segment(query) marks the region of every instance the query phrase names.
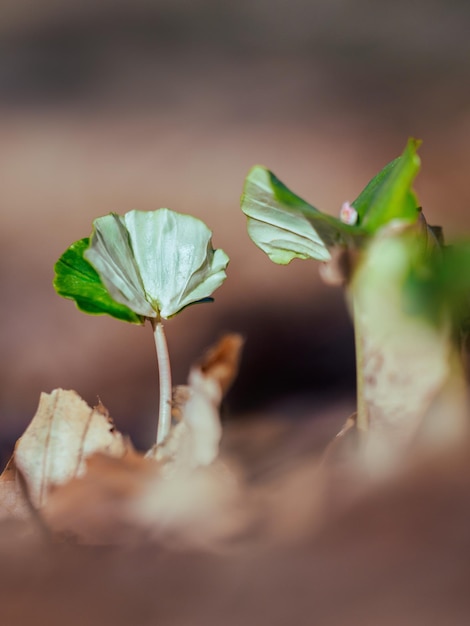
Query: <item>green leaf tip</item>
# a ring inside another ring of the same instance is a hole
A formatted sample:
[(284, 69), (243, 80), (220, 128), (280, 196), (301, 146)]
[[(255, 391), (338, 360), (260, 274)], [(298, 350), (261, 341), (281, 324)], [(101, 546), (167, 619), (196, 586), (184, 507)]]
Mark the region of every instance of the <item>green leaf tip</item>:
[(419, 208), (417, 200), (412, 188), (413, 182), (420, 168), (420, 159), (417, 153), (421, 141), (410, 137), (402, 155), (390, 162), (369, 182), (361, 193), (352, 204), (358, 213), (359, 223), (369, 234), (373, 234), (383, 226), (394, 220), (399, 220), (413, 223), (419, 218)]
[[(208, 300), (215, 289), (221, 285), (226, 277), (225, 269), (230, 259), (221, 249), (214, 250), (211, 243), (211, 232), (201, 220), (166, 209), (160, 209), (155, 211), (131, 211), (122, 216), (112, 214), (96, 219), (91, 237), (87, 245), (73, 244), (58, 263), (75, 248), (75, 254), (84, 266), (91, 269), (98, 278), (100, 286), (108, 296), (110, 302), (124, 311), (130, 311), (132, 318), (125, 320), (140, 323), (147, 318), (156, 319), (172, 317), (189, 305)], [(57, 277), (54, 284), (59, 294), (75, 299), (79, 308), (88, 312), (97, 304), (91, 296), (87, 308), (83, 308), (80, 291), (76, 288), (65, 295), (64, 290), (57, 289)], [(83, 290), (83, 277), (74, 268), (73, 279)], [(118, 318), (113, 307), (105, 311), (102, 304), (100, 311)], [(66, 265), (61, 264), (62, 274)]]

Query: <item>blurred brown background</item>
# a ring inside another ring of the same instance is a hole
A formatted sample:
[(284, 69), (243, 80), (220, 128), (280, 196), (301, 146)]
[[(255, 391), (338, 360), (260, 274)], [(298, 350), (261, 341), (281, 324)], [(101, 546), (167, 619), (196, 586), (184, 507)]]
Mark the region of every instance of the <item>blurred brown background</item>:
[(331, 399), (351, 398), (355, 384), (352, 334), (341, 292), (320, 286), (316, 264), (296, 262), (286, 268), (272, 265), (249, 241), (238, 202), (245, 174), (258, 161), (272, 168), (287, 184), (318, 207), (335, 214), (344, 200), (353, 200), (371, 176), (401, 151), (409, 134), (422, 138), (423, 171), (416, 186), (429, 220), (442, 222), (450, 236), (469, 230), (470, 98), (470, 4), (462, 0), (397, 0), (393, 3), (367, 0), (290, 0), (286, 2), (255, 0), (222, 3), (215, 0), (68, 0), (2, 0), (0, 27), (0, 185), (1, 192), (0, 267), (1, 318), (0, 333), (0, 441), (7, 450), (34, 413), (40, 392), (59, 387), (76, 389), (91, 404), (99, 396), (122, 430), (132, 432), (138, 446), (151, 445), (157, 400), (155, 355), (150, 330), (80, 313), (72, 303), (56, 296), (51, 286), (54, 262), (73, 240), (89, 235), (93, 218), (110, 212), (167, 207), (203, 218), (214, 232), (214, 243), (230, 255), (229, 277), (213, 304), (190, 308), (166, 325), (176, 382), (183, 382), (191, 361), (224, 330), (244, 332), (247, 342), (240, 376), (228, 399), (231, 416), (259, 411), (296, 414), (315, 413)]

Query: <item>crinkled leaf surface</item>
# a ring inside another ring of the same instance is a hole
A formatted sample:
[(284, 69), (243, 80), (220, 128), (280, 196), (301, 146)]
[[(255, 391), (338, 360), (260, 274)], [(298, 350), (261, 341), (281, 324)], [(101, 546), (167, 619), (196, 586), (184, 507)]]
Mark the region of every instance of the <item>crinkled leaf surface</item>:
[(402, 155), (387, 165), (371, 180), (352, 205), (358, 211), (359, 223), (368, 233), (373, 233), (381, 227), (393, 220), (400, 220), (414, 222), (418, 217), (419, 212), (417, 200), (412, 190), (412, 184), (420, 168), (420, 160), (417, 154), (417, 150), (421, 142), (414, 139), (410, 139)]
[(213, 250), (211, 242), (211, 232), (201, 220), (166, 209), (160, 209), (152, 212), (132, 211), (122, 217), (112, 214), (95, 220), (90, 246), (83, 254), (96, 269), (113, 299), (131, 309), (138, 315), (150, 318), (173, 316), (187, 306), (205, 299), (225, 280), (228, 257), (222, 250)]
[(338, 219), (322, 213), (291, 191), (269, 170), (259, 165), (252, 168), (246, 179), (240, 206), (248, 218), (248, 231), (251, 238), (275, 263), (287, 264), (294, 258), (306, 259), (310, 258), (326, 262), (331, 258), (328, 248), (338, 244), (348, 244), (361, 237), (360, 229), (345, 224)]
[(75, 300), (77, 307), (84, 312), (91, 314), (107, 314), (121, 320), (133, 323), (142, 323), (144, 319), (128, 307), (113, 300), (96, 271), (83, 255), (89, 244), (89, 238), (84, 238), (71, 245), (55, 264), (55, 272), (54, 287), (59, 295)]

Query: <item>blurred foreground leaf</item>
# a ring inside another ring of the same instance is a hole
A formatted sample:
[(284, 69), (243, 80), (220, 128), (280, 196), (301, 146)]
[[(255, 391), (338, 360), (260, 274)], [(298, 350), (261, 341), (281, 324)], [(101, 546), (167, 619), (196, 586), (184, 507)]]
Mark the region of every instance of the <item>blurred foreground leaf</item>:
[(470, 329), (470, 242), (462, 241), (452, 245), (441, 247), (438, 252), (425, 257), (416, 250), (413, 261), (410, 267), (404, 283), (404, 306), (408, 312), (425, 317), (436, 324), (440, 324), (451, 317), (456, 327), (467, 333)]

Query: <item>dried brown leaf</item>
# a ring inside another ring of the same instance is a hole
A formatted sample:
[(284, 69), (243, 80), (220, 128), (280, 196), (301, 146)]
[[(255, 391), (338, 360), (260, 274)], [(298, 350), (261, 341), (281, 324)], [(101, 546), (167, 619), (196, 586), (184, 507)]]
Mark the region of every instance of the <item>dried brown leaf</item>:
[[(101, 405), (92, 409), (73, 391), (56, 390), (49, 395), (42, 394), (37, 413), (16, 446), (15, 459), (17, 470), (10, 477), (9, 483), (14, 484), (13, 477), (23, 478), (32, 506), (41, 510), (41, 517), (52, 531), (72, 535), (86, 543), (119, 543), (148, 536), (158, 539), (177, 536), (185, 543), (210, 542), (215, 537), (224, 536), (238, 526), (238, 516), (233, 514), (233, 505), (238, 495), (238, 483), (234, 473), (221, 462), (214, 463), (218, 455), (221, 430), (219, 411), (222, 397), (236, 374), (242, 341), (236, 334), (224, 337), (190, 372), (189, 385), (178, 389), (174, 396), (177, 406), (174, 410), (174, 418), (180, 418), (164, 445), (150, 452), (148, 459), (130, 449), (120, 434), (116, 432), (105, 408)], [(155, 458), (163, 459), (165, 463), (155, 462)]]
[(62, 484), (85, 472), (85, 458), (96, 452), (102, 452), (112, 456), (122, 456), (126, 449), (126, 444), (122, 436), (114, 427), (107, 412), (102, 405), (92, 409), (75, 392), (56, 389), (50, 394), (42, 393), (36, 414), (23, 435), (18, 441), (15, 450), (14, 457), (16, 466), (24, 478), (32, 504), (37, 508), (41, 508), (45, 503), (51, 486)]
[(237, 374), (243, 345), (244, 341), (241, 335), (234, 333), (223, 335), (217, 344), (207, 350), (200, 362), (195, 365), (199, 368), (204, 376), (212, 379), (217, 382), (221, 389), (222, 395), (225, 395)]
[(12, 456), (0, 477), (0, 521), (10, 518), (21, 519), (26, 519), (30, 517), (30, 509), (28, 505), (24, 490), (21, 484), (21, 479), (16, 468), (13, 457)]
[(133, 451), (120, 458), (114, 458), (98, 453), (88, 458), (86, 474), (53, 489), (42, 512), (45, 522), (56, 533), (73, 537), (81, 543), (100, 545), (139, 543), (149, 541), (156, 541), (179, 546), (205, 546), (214, 548), (227, 538), (237, 532), (245, 521), (239, 505), (239, 485), (234, 473), (219, 462), (208, 468), (199, 468), (191, 472), (182, 471), (163, 476), (160, 464)]
[(97, 452), (86, 459), (86, 472), (81, 476), (75, 477), (66, 483), (52, 489), (47, 502), (42, 512), (45, 521), (54, 532), (73, 536), (82, 542), (90, 544), (104, 544), (121, 543), (134, 538), (139, 528), (129, 513), (130, 504), (143, 490), (148, 481), (159, 473), (159, 464), (145, 458), (129, 448), (124, 456), (116, 458)]

